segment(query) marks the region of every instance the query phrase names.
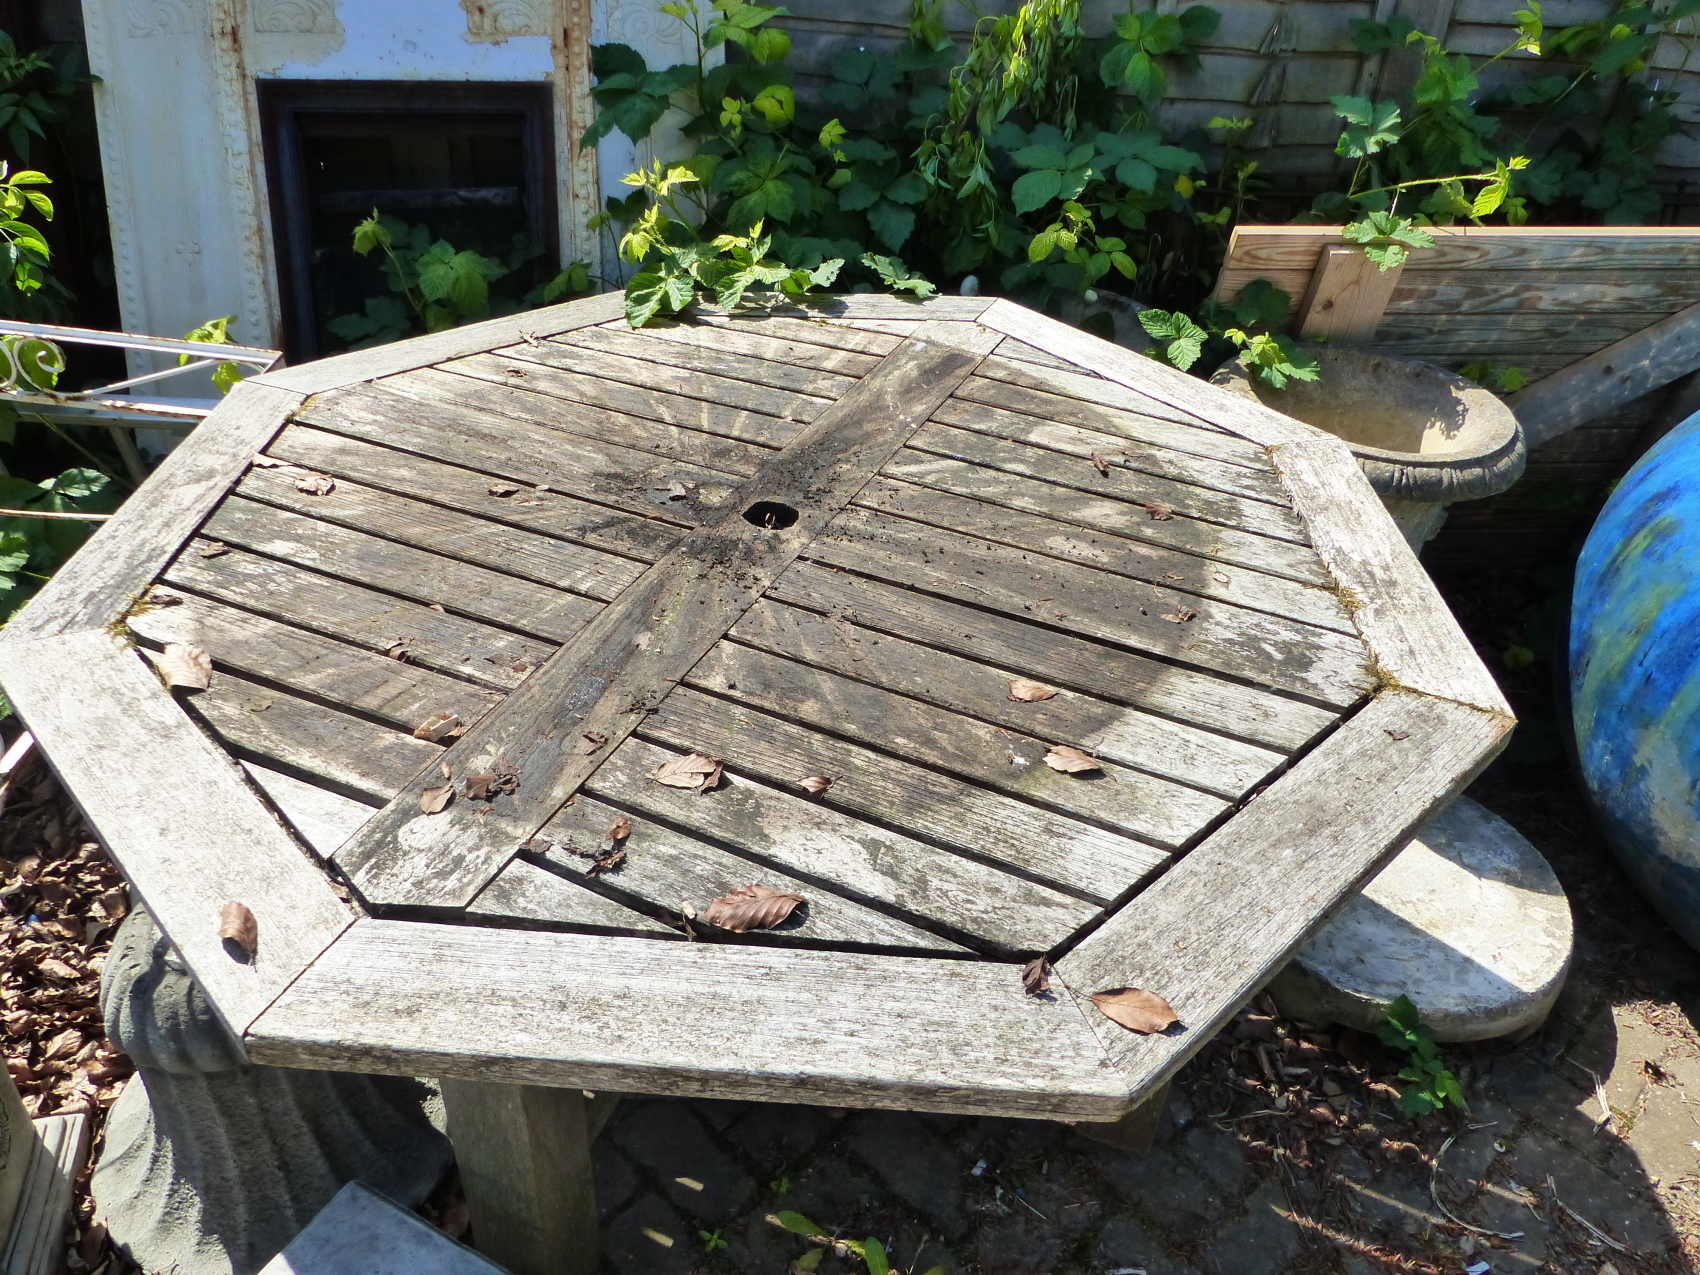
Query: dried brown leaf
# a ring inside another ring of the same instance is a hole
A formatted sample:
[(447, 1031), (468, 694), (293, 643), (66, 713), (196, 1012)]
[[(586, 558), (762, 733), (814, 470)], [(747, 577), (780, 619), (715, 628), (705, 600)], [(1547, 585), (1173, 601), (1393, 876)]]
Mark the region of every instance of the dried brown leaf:
[(604, 835), (604, 839), (609, 842), (619, 842), (630, 836), (633, 827), (629, 819), (623, 817), (615, 820)]
[(441, 613), (445, 613), (445, 608), (439, 603), (434, 602), (427, 605), (427, 608)]
[(410, 651), (406, 643), (400, 639), (387, 644), (383, 650), (383, 654), (393, 659), (404, 662), (408, 660)]
[(607, 735), (599, 731), (590, 730), (581, 732), (579, 739), (575, 742), (574, 753), (578, 755), (592, 755), (607, 745), (608, 741)]
[(1052, 971), (1049, 961), (1043, 956), (1029, 963), (1022, 971), (1022, 983), (1027, 994), (1035, 995), (1048, 991), (1050, 987), (1049, 976)]
[(500, 498), (504, 498), (514, 495), (522, 489), (518, 485), (509, 483), (494, 483), (487, 486), (487, 494)]
[(493, 773), (484, 773), (468, 777), (465, 782), (464, 795), (469, 800), (492, 800), (496, 787), (498, 777)]
[(225, 904), (221, 912), (217, 935), (225, 944), (228, 952), (233, 944), (246, 958), (251, 958), (257, 949), (258, 937), (257, 921), (252, 911), (244, 904), (232, 901)]
[(260, 453), (254, 453), (251, 458), (251, 463), (254, 467), (263, 468), (273, 468), (286, 467), (289, 463)]
[(593, 860), (587, 874), (593, 877), (616, 870), (624, 863), (627, 853), (622, 844), (616, 842), (601, 848), (592, 856)]
[(155, 661), (155, 665), (168, 687), (204, 690), (209, 687), (212, 670), (210, 656), (202, 647), (191, 643), (168, 643)]
[(274, 702), (271, 698), (263, 696), (247, 696), (241, 702), (241, 707), (245, 710), (251, 712), (262, 712), (268, 710)]
[(640, 650), (647, 649), (652, 636), (650, 631), (644, 630), (636, 634), (633, 639), (633, 646)]
[(154, 585), (148, 591), (146, 601), (156, 607), (166, 607), (184, 604), (186, 596), (162, 585)]
[(439, 764), (440, 770), (445, 780), (452, 780), (453, 776), (453, 772), (451, 766), (444, 757), (439, 760)]
[(1163, 521), (1172, 519), (1174, 511), (1171, 507), (1158, 502), (1147, 502), (1144, 507), (1151, 520)]
[(229, 552), (229, 546), (218, 540), (207, 540), (198, 543), (196, 553), (204, 558), (213, 558)]
[(833, 783), (832, 779), (818, 775), (811, 775), (798, 780), (798, 784), (813, 794), (818, 795), (829, 789)]
[(447, 711), (439, 711), (431, 715), (419, 726), (413, 732), (414, 737), (434, 742), (439, 741), (451, 732), (460, 722), (458, 715)]
[(1222, 584), (1226, 584), (1230, 583), (1230, 577), (1221, 571), (1216, 571), (1212, 573), (1212, 579), (1218, 583)]
[(1169, 1003), (1161, 996), (1141, 989), (1124, 987), (1111, 989), (1091, 996), (1091, 1001), (1106, 1016), (1123, 1027), (1140, 1034), (1155, 1034), (1179, 1021)]
[(1084, 773), (1101, 771), (1102, 767), (1098, 760), (1080, 749), (1064, 745), (1050, 747), (1044, 758), (1046, 765), (1062, 773)]
[(331, 494), (335, 489), (335, 481), (328, 475), (312, 471), (304, 471), (295, 478), (295, 486), (297, 490), (309, 495), (320, 496)]
[(691, 753), (686, 755), (670, 759), (651, 773), (650, 778), (666, 786), (702, 790), (719, 783), (722, 763), (718, 760), (699, 753)]
[(1180, 624), (1187, 623), (1197, 618), (1198, 613), (1193, 609), (1184, 605), (1178, 607), (1174, 613), (1163, 613), (1161, 618), (1171, 623)]
[(706, 905), (701, 912), (701, 920), (736, 933), (742, 933), (752, 929), (771, 928), (784, 922), (796, 907), (804, 902), (803, 897), (796, 894), (779, 892), (758, 884), (738, 886)]
[(1402, 730), (1384, 728), (1386, 732), (1393, 741), (1400, 741), (1409, 738), (1410, 732)]
[(1059, 689), (1031, 679), (1018, 677), (1009, 681), (1007, 699), (1016, 702), (1040, 702), (1054, 697), (1059, 693)]
[(453, 787), (451, 783), (427, 788), (420, 793), (419, 803), (421, 810), (428, 815), (441, 812), (449, 803), (453, 796)]
[(76, 969), (57, 957), (48, 957), (39, 961), (35, 967), (38, 971), (49, 978), (59, 981), (70, 982), (80, 979), (82, 975)]
[(1099, 453), (1093, 452), (1091, 455), (1091, 462), (1101, 475), (1108, 476), (1110, 471), (1110, 466)]

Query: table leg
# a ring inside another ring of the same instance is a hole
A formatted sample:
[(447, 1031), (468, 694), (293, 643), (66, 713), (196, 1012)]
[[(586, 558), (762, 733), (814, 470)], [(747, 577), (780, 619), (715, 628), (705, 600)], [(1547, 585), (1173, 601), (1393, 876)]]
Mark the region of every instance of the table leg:
[(1109, 1123), (1079, 1122), (1074, 1125), (1076, 1132), (1091, 1139), (1137, 1155), (1149, 1153), (1168, 1103), (1171, 1083), (1166, 1082), (1125, 1115), (1121, 1120)]
[(443, 1079), (440, 1083), (451, 1137), (470, 1214), (474, 1247), (516, 1275), (590, 1275), (599, 1264), (599, 1245), (585, 1101), (581, 1090)]

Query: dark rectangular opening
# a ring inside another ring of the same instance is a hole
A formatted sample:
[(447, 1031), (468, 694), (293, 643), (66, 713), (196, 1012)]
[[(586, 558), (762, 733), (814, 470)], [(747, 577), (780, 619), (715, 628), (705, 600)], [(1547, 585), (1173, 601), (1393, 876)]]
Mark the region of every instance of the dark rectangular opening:
[(550, 91), (545, 84), (271, 81), (258, 84), (286, 356), (295, 364), (358, 344), (326, 326), (340, 316), (365, 313), (369, 297), (401, 299), (386, 279), (384, 253), (358, 254), (352, 248), (353, 229), (374, 210), (425, 230), (413, 233), (500, 261), (510, 272), (489, 284), (493, 314), (516, 308), (520, 298), (559, 269)]

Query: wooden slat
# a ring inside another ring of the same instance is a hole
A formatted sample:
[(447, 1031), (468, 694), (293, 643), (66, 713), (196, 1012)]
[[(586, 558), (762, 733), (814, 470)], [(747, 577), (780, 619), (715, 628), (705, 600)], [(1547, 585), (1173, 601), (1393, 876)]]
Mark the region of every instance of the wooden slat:
[(692, 321), (711, 331), (728, 332), (751, 331), (809, 346), (820, 346), (843, 352), (881, 358), (891, 353), (909, 333), (907, 325), (902, 335), (884, 335), (854, 328), (843, 322), (820, 317), (752, 312), (730, 315), (710, 311), (698, 313)]
[[(1357, 702), (1367, 688), (1363, 646), (1355, 637), (1120, 577), (1112, 587), (1101, 571), (853, 508), (842, 513), (807, 551), (808, 559), (1023, 617), (1185, 664), (1280, 689), (1342, 708)], [(1193, 619), (1164, 620), (1184, 609), (1194, 613)]]
[(1362, 344), (1374, 337), (1403, 269), (1403, 264), (1384, 270), (1366, 256), (1362, 248), (1356, 246), (1334, 245), (1324, 248), (1296, 316), (1297, 335), (1304, 340), (1327, 340), (1347, 344)]
[[(852, 944), (864, 947), (921, 950), (965, 956), (962, 946), (758, 862), (627, 810), (614, 807), (581, 793), (546, 825), (536, 840), (552, 843), (552, 849), (528, 853), (555, 874), (585, 882), (592, 861), (575, 851), (593, 854), (606, 844), (605, 833), (617, 818), (626, 818), (632, 825), (625, 862), (614, 871), (595, 878), (597, 889), (682, 919), (685, 904), (696, 910), (740, 885), (755, 883), (804, 895), (808, 905), (796, 912), (781, 932), (735, 936), (708, 925), (694, 926), (701, 938), (759, 942)], [(522, 858), (502, 871), (505, 876)]]
[[(1104, 760), (1102, 773), (1089, 778), (1058, 773), (1042, 763), (1047, 750), (1053, 743), (1079, 747), (1077, 739), (1017, 731), (778, 656), (722, 641), (691, 670), (685, 684), (907, 760), (959, 776), (983, 788), (1004, 793), (1168, 847), (1181, 847), (1228, 807), (1222, 799)], [(900, 806), (884, 814), (884, 820), (902, 825), (903, 813)]]
[(508, 627), (547, 641), (563, 642), (578, 632), (601, 610), (596, 602), (570, 593), (330, 523), (236, 497), (225, 501), (203, 526), (204, 536), (301, 567), (426, 604), (437, 603), (458, 614)]
[(1021, 362), (1028, 362), (1061, 370), (1078, 371), (1091, 371), (1077, 366), (1037, 348), (1007, 336), (994, 352), (998, 357)]
[(1003, 728), (1068, 743), (1126, 765), (1237, 800), (1284, 762), (1282, 754), (1075, 692), (1063, 691), (1045, 702), (1016, 702), (1008, 699), (1010, 680), (1027, 674), (1007, 667), (993, 667), (813, 612), (764, 600), (749, 610), (728, 635), (736, 641), (973, 716)]
[(637, 911), (525, 860), (513, 860), (466, 908), (467, 917), (478, 920), (517, 923), (543, 923), (599, 932), (640, 933), (654, 937), (684, 939), (684, 934)]
[(1557, 352), (1589, 352), (1636, 333), (1666, 317), (1669, 312), (1636, 309), (1606, 314), (1568, 313), (1400, 314), (1385, 316), (1374, 337), (1377, 349), (1444, 352), (1459, 351), (1479, 357), (1541, 352), (1548, 347)]
[[(680, 751), (699, 751), (725, 760), (734, 770), (760, 777), (789, 791), (805, 775), (822, 775), (835, 780), (832, 788), (811, 804), (881, 821), (896, 820), (909, 833), (1102, 902), (1117, 897), (1167, 862), (1167, 853), (1132, 839), (981, 788), (926, 767), (882, 755), (752, 709), (744, 709), (684, 688), (674, 692), (642, 727), (643, 738)], [(638, 788), (652, 801), (654, 784), (646, 780)], [(635, 799), (622, 791), (621, 802)]]
[(326, 496), (301, 493), (290, 470), (257, 468), (248, 472), (235, 490), (245, 498), (461, 561), (607, 602), (642, 573), (643, 563), (484, 519), (343, 480)]
[[(218, 1015), (237, 1037), (353, 920), (324, 877), (250, 789), (230, 758), (189, 719), (138, 656), (100, 629), (36, 642), (12, 641), (0, 646), (0, 683), (59, 776), (185, 963)], [(220, 912), (232, 900), (246, 904), (258, 920), (259, 946), (251, 965), (232, 960), (217, 936)]]
[(374, 807), (298, 778), (251, 761), (244, 761), (241, 768), (278, 810), (298, 836), (321, 858), (328, 858), (373, 812)]
[[(883, 342), (877, 353), (828, 345), (819, 340), (813, 324), (806, 337), (799, 339), (793, 334), (803, 325), (794, 320), (772, 319), (760, 322), (731, 319), (716, 323), (675, 319), (644, 328), (643, 338), (770, 361), (857, 378), (873, 370), (896, 342)], [(623, 321), (607, 325), (600, 331), (628, 331)], [(776, 326), (789, 323), (795, 326), (787, 330)]]
[(156, 605), (132, 614), (127, 622), (131, 632), (154, 643), (193, 643), (208, 651), (216, 665), (377, 717), (411, 731), (437, 712), (452, 712), (471, 724), (501, 700), (498, 694), (442, 674), (210, 599), (190, 595), (176, 605)]
[(431, 764), (444, 750), (438, 745), (228, 673), (215, 673), (209, 688), (186, 697), (189, 707), (235, 755), (317, 781), (328, 787), (375, 802), (387, 801), (422, 768)]
[[(1651, 270), (1700, 267), (1700, 233), (1693, 228), (1649, 227), (1490, 227), (1454, 226), (1428, 228), (1435, 240), (1434, 247), (1414, 249), (1408, 262), (1411, 270), (1457, 269), (1461, 267), (1498, 269)], [(1248, 270), (1313, 269), (1323, 245), (1344, 242), (1339, 226), (1238, 226), (1231, 235), (1228, 259), (1237, 268)]]
[(1374, 660), (1374, 675), (1382, 684), (1414, 690), (1510, 717), (1512, 712), (1488, 670), (1369, 486), (1357, 462), (1345, 445), (1332, 438), (1280, 446), (1274, 450), (1275, 464), (1311, 528), (1316, 550), (1354, 604), (1353, 617)]
[(271, 1065), (414, 1074), (426, 1053), (436, 1074), (495, 1081), (795, 1102), (1105, 1120), (1127, 1108), (1129, 1093), (1074, 1003), (1025, 997), (1015, 968), (1005, 964), (468, 928), (407, 922), (364, 921), (288, 990), (249, 1034), (250, 1057)]
[(540, 666), (553, 650), (550, 646), (454, 615), (239, 550), (230, 550), (215, 557), (202, 556), (210, 542), (196, 539), (165, 574), (166, 583), (384, 654), (396, 641), (405, 644), (408, 661), (492, 687), (509, 688), (518, 685), (530, 669)]
[[(719, 522), (694, 531), (611, 604), (514, 696), (449, 750), (457, 774), (476, 774), (500, 761), (519, 771), (518, 790), (492, 808), (458, 800), (437, 816), (420, 815), (415, 790), (404, 793), (339, 854), (338, 861), (367, 899), (460, 907), (494, 875), (518, 843), (531, 836), (640, 720), (642, 708), (655, 702), (718, 638), (979, 360), (979, 355), (919, 340), (862, 380), (744, 487)], [(763, 499), (798, 509), (797, 523), (785, 529), (757, 528), (738, 513)], [(586, 731), (608, 741), (605, 749), (582, 749)]]
[[(857, 505), (1083, 564), (1168, 588), (1194, 593), (1349, 633), (1356, 632), (1337, 598), (1323, 588), (1327, 578), (1311, 549), (1186, 521), (1149, 519), (1142, 507), (1131, 520), (1121, 502), (1076, 496), (1070, 492), (965, 467), (935, 465), (912, 482), (874, 481), (858, 499)], [(1159, 529), (1148, 537), (1156, 544), (1145, 543), (1147, 526)]]
[(769, 590), (768, 597), (937, 648), (963, 653), (993, 666), (1011, 662), (1022, 675), (1147, 710), (1276, 749), (1294, 751), (1335, 721), (1337, 713), (1241, 684), (1144, 657), (1049, 628), (800, 561), (787, 570)]
[(1423, 270), (1409, 264), (1388, 307), (1388, 315), (1572, 314), (1669, 313), (1700, 300), (1700, 263), (1639, 271), (1614, 268), (1588, 271), (1568, 269), (1555, 273), (1514, 268), (1500, 269), (1477, 267), (1460, 270)]
[(1063, 371), (1034, 364), (987, 360), (980, 375), (964, 386), (958, 397), (1069, 424), (1081, 425), (1153, 445), (1266, 471), (1267, 465), (1257, 448), (1214, 427), (1193, 411), (1157, 401), (1136, 388), (1077, 371)]
[(122, 613), (177, 549), (185, 535), (217, 503), (257, 449), (261, 448), (303, 399), (299, 393), (249, 383), (238, 385), (203, 423), (167, 457), (136, 493), (4, 628), (2, 641), (22, 641), (58, 633), (100, 628)]
[[(746, 337), (744, 349), (732, 349), (733, 340), (715, 344), (654, 339), (647, 330), (639, 334), (622, 324), (580, 330), (552, 344), (658, 364), (661, 370), (656, 374), (663, 385), (674, 372), (694, 372), (832, 400), (846, 392), (861, 373), (849, 374), (829, 370), (817, 363), (800, 363), (794, 359), (770, 359), (750, 348)], [(872, 371), (878, 360), (866, 360), (862, 371)]]
[(1184, 1031), (1138, 1036), (1098, 1016), (1094, 1026), (1136, 1093), (1161, 1083), (1221, 1027), (1340, 905), (1373, 876), (1427, 818), (1460, 792), (1500, 749), (1511, 728), (1510, 719), (1453, 703), (1389, 692), (1367, 707), (1149, 889), (1117, 913), (1057, 965), (1060, 978), (1079, 996), (1128, 985), (1162, 994), (1175, 1008)]

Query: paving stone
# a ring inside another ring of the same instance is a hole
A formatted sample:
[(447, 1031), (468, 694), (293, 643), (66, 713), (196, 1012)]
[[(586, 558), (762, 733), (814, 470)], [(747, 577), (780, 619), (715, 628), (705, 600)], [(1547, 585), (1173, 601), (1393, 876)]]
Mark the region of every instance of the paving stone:
[(602, 1238), (604, 1257), (622, 1275), (688, 1275), (698, 1263), (702, 1248), (695, 1227), (686, 1221), (655, 1193), (647, 1193), (607, 1225)]
[(709, 1099), (692, 1099), (689, 1104), (709, 1127), (718, 1132), (723, 1132), (750, 1107), (750, 1103)]
[(837, 1124), (815, 1107), (802, 1105), (750, 1104), (749, 1109), (727, 1130), (727, 1137), (749, 1156), (771, 1172), (776, 1172), (787, 1166), (797, 1166)]
[(1281, 1270), (1300, 1248), (1302, 1241), (1300, 1228), (1284, 1214), (1290, 1207), (1278, 1181), (1267, 1180), (1246, 1197), (1244, 1215), (1213, 1235), (1207, 1249), (1206, 1268), (1227, 1275), (1272, 1275)]
[(812, 1248), (803, 1237), (797, 1236), (766, 1220), (765, 1212), (758, 1208), (751, 1211), (723, 1230), (722, 1234), (728, 1246), (720, 1255), (732, 1269), (743, 1272), (772, 1272), (777, 1275), (788, 1270), (789, 1264)]
[(1199, 1124), (1188, 1130), (1169, 1144), (1175, 1157), (1187, 1165), (1203, 1180), (1209, 1182), (1216, 1193), (1227, 1199), (1237, 1198), (1249, 1188), (1255, 1175), (1246, 1158), (1243, 1146), (1234, 1135), (1205, 1124)]
[[(1546, 1135), (1537, 1132), (1520, 1144), (1514, 1166), (1527, 1165), (1535, 1182), (1543, 1182), (1550, 1175), (1564, 1204), (1615, 1238), (1654, 1252), (1663, 1250), (1675, 1242), (1675, 1235), (1662, 1211), (1648, 1207), (1648, 1187), (1644, 1178), (1633, 1184), (1592, 1165)], [(1534, 1185), (1516, 1172), (1512, 1173), (1527, 1185)]]
[[(792, 1191), (775, 1202), (778, 1207), (800, 1213), (827, 1229), (851, 1226), (870, 1215), (881, 1192), (880, 1184), (859, 1165), (835, 1151), (816, 1158), (805, 1171), (794, 1179)], [(959, 1216), (958, 1234), (967, 1233), (966, 1221)], [(954, 1191), (941, 1187), (940, 1194), (955, 1198)]]
[(900, 1112), (863, 1112), (853, 1116), (846, 1134), (849, 1147), (881, 1177), (886, 1186), (941, 1230), (947, 1239), (954, 1240), (966, 1234), (967, 1226), (959, 1196), (960, 1182), (969, 1166), (918, 1119)]
[(595, 1196), (599, 1215), (604, 1221), (627, 1203), (639, 1185), (637, 1176), (630, 1164), (614, 1147), (599, 1139), (593, 1150), (593, 1172)]
[(1054, 1269), (1063, 1250), (1063, 1241), (1052, 1228), (1030, 1215), (1005, 1218), (982, 1227), (975, 1236), (974, 1249), (984, 1275), (1044, 1275)]
[(700, 1220), (717, 1223), (734, 1215), (751, 1199), (757, 1184), (713, 1142), (692, 1110), (692, 1104), (674, 1100), (652, 1099), (637, 1103), (615, 1133), (615, 1143), (637, 1163), (656, 1175), (670, 1201)]
[(1681, 1086), (1654, 1085), (1649, 1087), (1643, 1107), (1629, 1135), (1629, 1144), (1643, 1172), (1650, 1178), (1673, 1180), (1700, 1171), (1700, 1153), (1693, 1144), (1700, 1136), (1700, 1128), (1692, 1117), (1700, 1114), (1700, 1109)]
[(1187, 1275), (1188, 1268), (1178, 1263), (1169, 1255), (1161, 1238), (1132, 1216), (1121, 1216), (1107, 1222), (1099, 1233), (1094, 1254), (1097, 1263), (1104, 1271), (1130, 1268), (1143, 1270), (1149, 1275)]

